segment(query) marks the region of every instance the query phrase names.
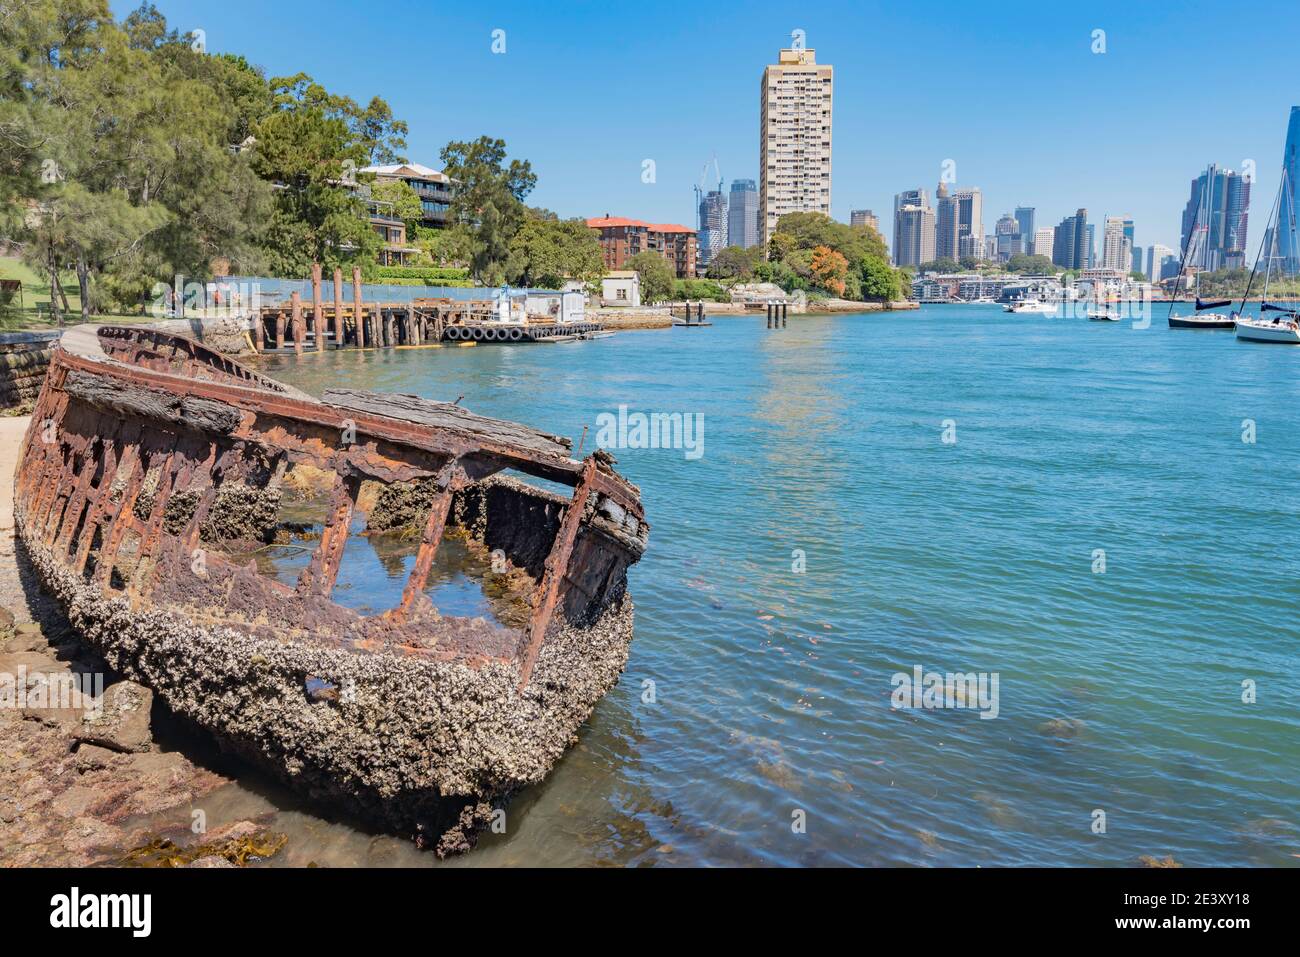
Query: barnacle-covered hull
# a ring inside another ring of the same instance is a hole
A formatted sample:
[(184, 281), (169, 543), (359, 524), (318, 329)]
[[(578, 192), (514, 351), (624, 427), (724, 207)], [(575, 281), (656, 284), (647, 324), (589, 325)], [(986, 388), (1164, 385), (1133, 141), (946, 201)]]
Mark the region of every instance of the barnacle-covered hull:
[[(303, 792), (408, 833), (444, 852), (466, 850), (497, 802), (548, 773), (624, 666), (632, 633), (632, 603), (626, 592), (626, 569), (640, 557), (648, 533), (636, 488), (617, 475), (603, 452), (575, 461), (566, 440), (415, 397), (338, 390), (316, 400), (243, 367), (185, 338), (141, 329), (85, 326), (67, 332), (56, 350), (22, 450), (14, 497), (18, 530), (43, 583), (62, 601), (71, 621), (122, 673), (151, 687), (168, 707)], [(418, 542), (400, 603), (379, 614), (365, 614), (331, 600), (347, 540), (361, 517), (376, 534), (401, 527)], [(508, 611), (497, 620), (441, 615), (424, 590), (440, 542), (452, 535), (491, 560), (497, 597)], [(274, 534), (279, 504), (299, 474), (315, 475), (324, 504), (320, 535), (293, 586), (267, 574), (247, 547)], [(572, 498), (534, 487), (506, 470), (572, 486)]]

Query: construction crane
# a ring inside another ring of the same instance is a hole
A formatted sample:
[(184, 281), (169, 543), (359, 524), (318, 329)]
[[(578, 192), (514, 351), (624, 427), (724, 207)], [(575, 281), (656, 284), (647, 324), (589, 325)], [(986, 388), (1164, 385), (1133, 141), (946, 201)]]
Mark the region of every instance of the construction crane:
[(722, 248), (725, 235), (725, 213), (717, 217), (717, 222), (710, 222), (710, 211), (706, 211), (704, 199), (709, 194), (710, 166), (716, 178), (718, 195), (722, 195), (723, 179), (716, 153), (703, 166), (699, 183), (695, 187), (695, 193), (697, 216), (697, 235), (700, 239), (699, 243), (702, 262), (707, 263), (712, 254)]

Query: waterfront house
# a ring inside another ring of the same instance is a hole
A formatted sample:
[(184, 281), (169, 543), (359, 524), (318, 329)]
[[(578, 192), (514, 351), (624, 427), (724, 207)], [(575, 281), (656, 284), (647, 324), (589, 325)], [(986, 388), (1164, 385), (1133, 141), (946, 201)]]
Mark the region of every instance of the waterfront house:
[(641, 301), (639, 274), (633, 270), (616, 270), (608, 273), (601, 281), (601, 306), (640, 308)]
[(363, 168), (360, 173), (374, 175), (376, 183), (399, 181), (407, 183), (419, 196), (422, 209), (421, 225), (430, 228), (441, 228), (446, 226), (454, 187), (453, 181), (442, 172), (417, 163), (404, 163), (400, 164), (376, 165)]

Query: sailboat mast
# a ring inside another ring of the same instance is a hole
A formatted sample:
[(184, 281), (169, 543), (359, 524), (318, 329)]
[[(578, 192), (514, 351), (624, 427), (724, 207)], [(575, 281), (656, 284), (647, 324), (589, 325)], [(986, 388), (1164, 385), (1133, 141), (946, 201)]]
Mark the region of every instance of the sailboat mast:
[(1173, 304), (1178, 291), (1177, 286), (1183, 281), (1188, 253), (1192, 245), (1199, 221), (1203, 196), (1199, 193), (1196, 198), (1196, 204), (1193, 221), (1188, 229), (1187, 237), (1183, 244), (1180, 256), (1179, 268), (1173, 293), (1170, 298), (1168, 316), (1172, 317)]

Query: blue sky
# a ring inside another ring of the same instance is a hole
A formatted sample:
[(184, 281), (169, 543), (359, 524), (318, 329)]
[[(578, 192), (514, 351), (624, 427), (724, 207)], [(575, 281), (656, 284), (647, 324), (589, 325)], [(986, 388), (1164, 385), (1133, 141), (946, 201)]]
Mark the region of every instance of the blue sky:
[[(933, 192), (944, 159), (955, 160), (958, 185), (983, 188), (986, 233), (1001, 213), (1021, 204), (1037, 207), (1037, 226), (1051, 225), (1083, 205), (1095, 221), (1107, 214), (1134, 217), (1137, 243), (1177, 246), (1179, 217), (1193, 176), (1211, 161), (1237, 168), (1254, 159), (1258, 175), (1249, 224), (1252, 255), (1276, 186), (1287, 116), (1300, 91), (1294, 80), (1295, 3), (1050, 3), (640, 3), (581, 2), (347, 3), (336, 0), (154, 0), (176, 29), (204, 29), (209, 50), (239, 52), (274, 76), (306, 71), (331, 89), (363, 102), (377, 93), (410, 125), (409, 158), (437, 167), (444, 143), (488, 134), (506, 139), (511, 154), (531, 160), (539, 185), (528, 201), (566, 216), (611, 214), (694, 225), (693, 187), (715, 153), (725, 179), (758, 177), (758, 85), (763, 68), (800, 28), (820, 61), (835, 66), (833, 214), (846, 222), (851, 208), (872, 208), (887, 226), (894, 192), (921, 185)], [(645, 158), (656, 161), (657, 182), (641, 182)], [(505, 30), (505, 54), (492, 53), (493, 30)], [(1093, 54), (1093, 30), (1105, 30), (1106, 53)], [(114, 1), (119, 17), (137, 6)]]

